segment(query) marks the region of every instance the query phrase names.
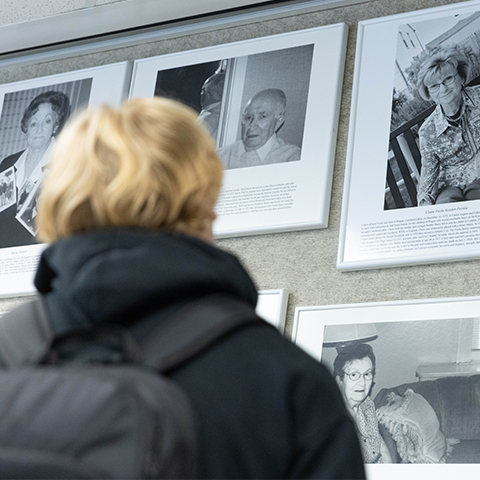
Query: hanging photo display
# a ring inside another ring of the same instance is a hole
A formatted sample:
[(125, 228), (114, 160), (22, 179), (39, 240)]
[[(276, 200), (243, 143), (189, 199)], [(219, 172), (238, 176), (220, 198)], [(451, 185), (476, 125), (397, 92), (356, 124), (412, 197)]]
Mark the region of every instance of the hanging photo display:
[(466, 297), (296, 308), (292, 335), (294, 342), (327, 367), (333, 375), (349, 411), (354, 419), (369, 479), (374, 480), (407, 478), (414, 480), (426, 479), (478, 478), (480, 471), (480, 297)]
[(34, 292), (33, 277), (41, 253), (45, 246), (37, 241), (35, 222), (37, 203), (41, 181), (48, 171), (48, 166), (56, 138), (71, 115), (80, 110), (103, 102), (118, 105), (125, 96), (131, 64), (125, 62), (82, 70), (8, 84), (0, 85), (0, 291), (2, 296), (29, 294)]
[(217, 238), (285, 231), (327, 227), (340, 100), (347, 35), (345, 23), (239, 42), (138, 60), (134, 65), (130, 97), (163, 96), (183, 102), (195, 110), (217, 145), (217, 151), (225, 170), (224, 181), (216, 209), (218, 217), (213, 229)]
[(431, 9), (360, 22), (358, 35), (339, 249), (337, 267), (343, 271), (480, 258), (480, 1), (471, 1)]

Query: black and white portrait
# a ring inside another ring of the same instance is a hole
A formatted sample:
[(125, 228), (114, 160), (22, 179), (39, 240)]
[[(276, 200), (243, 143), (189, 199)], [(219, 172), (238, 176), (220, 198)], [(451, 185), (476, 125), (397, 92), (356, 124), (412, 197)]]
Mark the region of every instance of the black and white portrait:
[(387, 164), (384, 210), (409, 207), (445, 204), (480, 199), (480, 123), (480, 25), (480, 11), (472, 14), (445, 16), (428, 21), (399, 25), (398, 32), (394, 86), (393, 90), (390, 141)]
[(225, 171), (220, 196), (216, 206), (217, 219), (214, 232), (217, 237), (263, 233), (296, 228), (326, 228), (329, 209), (331, 183), (347, 38), (347, 26), (343, 23), (266, 36), (140, 59), (134, 62), (129, 93), (131, 98), (157, 96), (183, 102), (196, 112), (198, 119), (214, 141)]
[(231, 169), (300, 161), (304, 130), (313, 53), (313, 44), (278, 50), (159, 71), (154, 94), (180, 100), (193, 108), (199, 113), (199, 121), (203, 122), (217, 143), (219, 155), (226, 169)]
[(366, 463), (405, 463), (409, 464), (430, 463), (480, 463), (480, 351), (479, 318), (421, 320), (335, 325), (325, 325), (321, 361), (332, 371), (350, 413), (355, 420), (364, 458)]
[(0, 202), (0, 248), (35, 244), (35, 228), (36, 202), (40, 183), (47, 170), (51, 152), (55, 142), (55, 138), (60, 132), (73, 111), (87, 106), (92, 86), (92, 78), (7, 93), (4, 95), (0, 119)]

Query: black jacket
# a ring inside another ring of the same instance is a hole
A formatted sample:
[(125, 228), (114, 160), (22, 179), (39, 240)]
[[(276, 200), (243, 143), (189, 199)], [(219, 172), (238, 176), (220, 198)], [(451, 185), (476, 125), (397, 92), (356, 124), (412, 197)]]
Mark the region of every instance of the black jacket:
[[(170, 376), (184, 389), (192, 402), (198, 426), (200, 450), (201, 478), (364, 478), (363, 464), (353, 424), (345, 409), (342, 398), (331, 376), (322, 365), (306, 354), (268, 325), (250, 325), (236, 331), (186, 365), (176, 369)], [(60, 333), (97, 324), (114, 322), (126, 325), (139, 340), (145, 337), (179, 307), (210, 293), (226, 292), (241, 298), (254, 306), (257, 298), (256, 288), (245, 270), (234, 256), (193, 237), (155, 233), (132, 229), (102, 231), (73, 237), (54, 243), (43, 252), (35, 282), (38, 290), (45, 295), (56, 333)]]

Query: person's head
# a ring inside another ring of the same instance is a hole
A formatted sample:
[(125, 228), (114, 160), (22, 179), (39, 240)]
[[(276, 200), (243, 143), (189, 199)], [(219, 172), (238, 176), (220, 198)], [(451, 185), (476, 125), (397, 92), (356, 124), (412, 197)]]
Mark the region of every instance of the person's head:
[(348, 406), (351, 408), (363, 402), (370, 392), (373, 385), (373, 381), (375, 376), (376, 360), (372, 347), (369, 344), (361, 343), (346, 346), (340, 349), (334, 363), (334, 369), (333, 374)]
[(70, 114), (70, 102), (68, 96), (60, 92), (54, 91), (47, 91), (35, 97), (30, 103), (24, 112), (21, 122), (21, 129), (26, 135), (28, 145), (30, 148), (40, 150), (46, 146), (52, 137), (56, 136), (61, 130), (65, 124)]
[(212, 223), (216, 217), (213, 209), (221, 186), (222, 176), (222, 165), (215, 151), (215, 144), (204, 127), (197, 123), (197, 115), (193, 110), (172, 100), (157, 97), (149, 99), (132, 99), (115, 108), (105, 105), (85, 111), (66, 127), (57, 140), (49, 173), (43, 183), (39, 200), (37, 223), (40, 239), (49, 242), (72, 235), (109, 227), (134, 227), (191, 234), (213, 242)]
[(445, 107), (458, 108), (461, 102), (461, 94), (463, 86), (468, 82), (470, 71), (470, 63), (466, 56), (454, 49), (443, 49), (427, 57), (421, 65), (418, 72), (417, 79), (417, 88), (422, 98), (426, 100), (432, 100), (436, 103)]
[(200, 97), (201, 107), (204, 108), (214, 103), (218, 103), (222, 100), (225, 78), (225, 73), (216, 73), (206, 79), (202, 87)]
[(275, 133), (280, 129), (285, 120), (286, 97), (283, 91), (278, 89), (267, 89), (259, 92), (250, 99), (245, 106), (242, 118), (241, 129), (242, 140), (246, 151), (256, 150), (264, 145), (270, 138)]

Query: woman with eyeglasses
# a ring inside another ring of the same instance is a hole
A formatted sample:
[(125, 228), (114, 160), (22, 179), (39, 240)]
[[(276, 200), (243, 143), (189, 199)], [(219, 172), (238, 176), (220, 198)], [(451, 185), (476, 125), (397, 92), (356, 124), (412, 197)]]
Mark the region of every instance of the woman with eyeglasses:
[(333, 374), (344, 398), (348, 410), (355, 421), (365, 463), (391, 463), (391, 457), (388, 448), (379, 431), (378, 422), (373, 401), (370, 394), (374, 383), (376, 360), (372, 347), (368, 344), (362, 343), (356, 343), (339, 348), (333, 367)]
[(426, 58), (419, 68), (417, 79), (417, 89), (424, 100), (433, 100), (437, 105), (436, 109), (425, 121), (419, 130), (419, 140), (422, 163), (417, 199), (419, 206), (480, 199), (480, 158), (479, 154), (480, 140), (480, 86), (466, 87), (470, 74), (470, 63), (466, 56), (454, 48), (438, 50)]

